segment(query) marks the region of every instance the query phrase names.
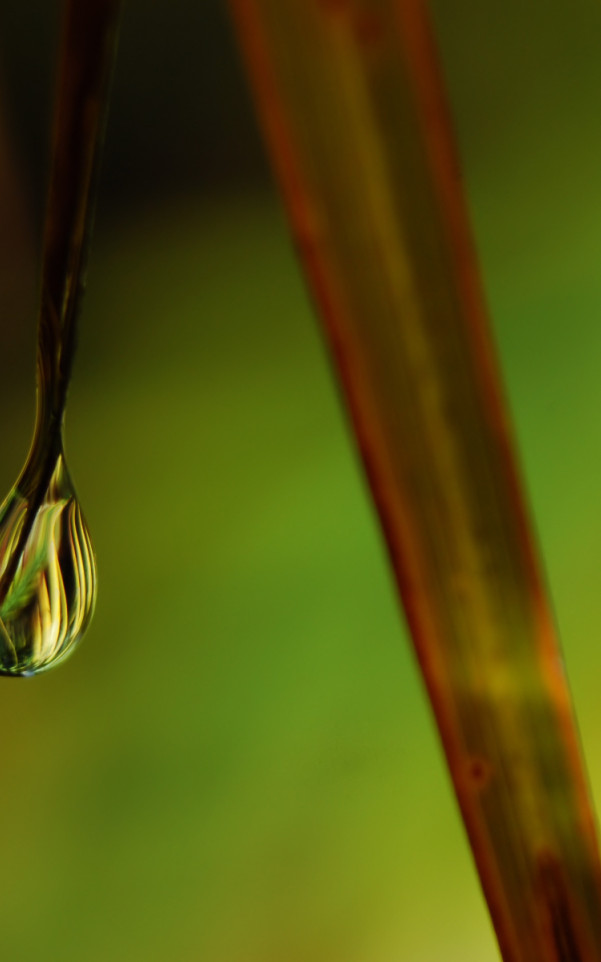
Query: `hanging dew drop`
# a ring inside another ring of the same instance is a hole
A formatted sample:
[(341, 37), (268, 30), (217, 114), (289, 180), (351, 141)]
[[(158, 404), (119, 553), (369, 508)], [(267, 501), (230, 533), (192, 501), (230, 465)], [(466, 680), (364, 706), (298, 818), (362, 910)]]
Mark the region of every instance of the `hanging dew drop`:
[(55, 665), (70, 653), (80, 640), (93, 614), (96, 592), (96, 565), (89, 533), (61, 452), (58, 458), (49, 483), (41, 497), (24, 497), (17, 483), (0, 508), (0, 673), (10, 675), (32, 675)]

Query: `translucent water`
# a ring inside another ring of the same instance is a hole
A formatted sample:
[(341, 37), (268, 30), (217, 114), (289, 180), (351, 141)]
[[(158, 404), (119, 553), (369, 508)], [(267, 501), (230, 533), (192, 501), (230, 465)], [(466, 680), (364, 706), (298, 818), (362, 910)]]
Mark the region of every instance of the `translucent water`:
[(96, 567), (89, 533), (61, 452), (58, 456), (46, 489), (34, 488), (28, 497), (24, 496), (18, 482), (0, 508), (0, 675), (32, 675), (48, 668), (63, 660), (79, 642), (93, 614), (96, 591)]

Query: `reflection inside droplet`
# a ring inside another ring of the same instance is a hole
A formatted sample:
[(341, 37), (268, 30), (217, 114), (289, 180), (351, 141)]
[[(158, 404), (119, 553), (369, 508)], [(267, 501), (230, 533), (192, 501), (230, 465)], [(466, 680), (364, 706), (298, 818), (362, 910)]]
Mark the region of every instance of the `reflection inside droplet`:
[(14, 487), (0, 508), (0, 674), (31, 675), (47, 669), (66, 657), (81, 639), (93, 613), (96, 590), (96, 568), (89, 534), (61, 451), (58, 456), (49, 482), (44, 491), (34, 488), (28, 497), (23, 495), (21, 479)]

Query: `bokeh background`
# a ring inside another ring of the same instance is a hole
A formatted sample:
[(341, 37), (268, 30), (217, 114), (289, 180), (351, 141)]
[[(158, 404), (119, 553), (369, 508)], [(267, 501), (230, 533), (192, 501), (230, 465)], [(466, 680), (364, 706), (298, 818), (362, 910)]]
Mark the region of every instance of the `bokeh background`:
[[(213, 0), (126, 0), (89, 276), (67, 425), (69, 462), (95, 539), (101, 582), (96, 618), (81, 649), (59, 670), (32, 680), (0, 680), (1, 772), (0, 957), (7, 962), (267, 962), (491, 962), (498, 957), (426, 702), (395, 600), (382, 544), (257, 133), (224, 4)], [(436, 0), (432, 6), (456, 121), (477, 241), (530, 495), (564, 643), (594, 792), (601, 801), (601, 562), (601, 378), (601, 7), (596, 0), (507, 0), (502, 4)], [(0, 162), (0, 479), (7, 492), (26, 454), (33, 418), (35, 293), (59, 4), (5, 0), (0, 13), (1, 137)]]

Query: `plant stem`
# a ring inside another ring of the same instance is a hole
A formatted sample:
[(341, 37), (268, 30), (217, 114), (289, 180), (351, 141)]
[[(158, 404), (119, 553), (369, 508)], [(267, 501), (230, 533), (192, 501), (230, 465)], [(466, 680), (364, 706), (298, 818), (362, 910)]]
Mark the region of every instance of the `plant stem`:
[(563, 665), (521, 489), (479, 281), (435, 51), (423, 0), (230, 0), (275, 168), (285, 197), (297, 246), (327, 335), (384, 532), (418, 658), (438, 724), (452, 779), (505, 962), (601, 962), (601, 875), (593, 816)]
[(93, 217), (93, 204), (108, 102), (108, 91), (115, 51), (117, 22), (120, 0), (65, 0), (55, 106), (51, 174), (46, 214), (38, 334), (38, 419), (44, 429), (51, 419), (60, 431), (75, 348), (76, 324), (80, 300), (84, 289), (88, 249)]

